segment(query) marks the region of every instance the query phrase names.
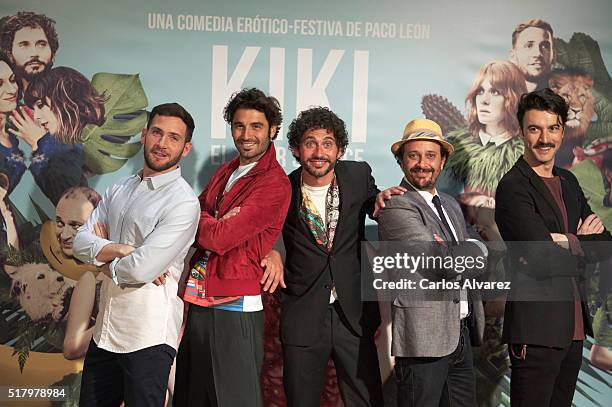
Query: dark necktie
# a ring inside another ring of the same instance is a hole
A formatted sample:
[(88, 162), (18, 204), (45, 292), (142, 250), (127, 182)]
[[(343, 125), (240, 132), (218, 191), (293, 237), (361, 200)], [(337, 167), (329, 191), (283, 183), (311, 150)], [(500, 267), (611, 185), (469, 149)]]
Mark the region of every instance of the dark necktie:
[(432, 201), (443, 224), (447, 232), (451, 237), (453, 246), (454, 245), (458, 244), (457, 243), (449, 223), (446, 217), (442, 208), (441, 201), (438, 195), (434, 195)]

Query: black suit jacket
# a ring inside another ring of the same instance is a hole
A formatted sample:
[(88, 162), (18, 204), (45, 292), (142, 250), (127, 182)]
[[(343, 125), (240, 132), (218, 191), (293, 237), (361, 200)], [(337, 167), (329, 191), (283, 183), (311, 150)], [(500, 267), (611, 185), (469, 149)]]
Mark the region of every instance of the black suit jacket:
[(329, 305), (330, 292), (333, 279), (340, 304), (348, 325), (358, 336), (372, 336), (380, 323), (380, 316), (377, 302), (361, 302), (361, 242), (364, 238), (366, 214), (372, 214), (376, 196), (379, 191), (371, 174), (371, 169), (366, 162), (339, 161), (335, 168), (335, 172), (340, 194), (340, 213), (331, 253), (316, 244), (313, 236), (305, 222), (298, 216), (301, 203), (300, 177), (301, 167), (288, 175), (292, 186), (292, 199), (283, 229), (283, 238), (286, 252), (285, 269), (285, 282), (288, 287), (281, 292), (281, 338), (284, 344), (303, 346), (313, 345), (320, 338), (323, 321)]
[[(525, 290), (531, 290), (534, 296), (541, 295), (543, 299), (555, 291), (554, 295), (569, 299), (564, 301), (507, 301), (506, 306), (502, 340), (507, 343), (528, 344), (557, 347), (566, 347), (572, 342), (575, 319), (574, 304), (571, 300), (574, 288), (572, 278), (579, 283), (584, 279), (582, 263), (601, 260), (609, 256), (609, 250), (601, 244), (590, 242), (612, 241), (609, 231), (598, 234), (577, 236), (585, 253), (585, 257), (574, 256), (567, 250), (551, 242), (550, 233), (564, 233), (563, 220), (561, 213), (551, 193), (537, 173), (530, 167), (524, 159), (520, 158), (510, 171), (500, 181), (497, 188), (495, 218), (502, 237), (506, 241), (535, 243), (510, 243), (510, 270), (513, 290), (522, 290), (522, 292), (512, 291), (510, 297), (525, 299)], [(570, 172), (555, 166), (552, 174), (560, 177), (563, 197), (567, 213), (569, 233), (576, 234), (578, 222), (593, 213), (574, 175)], [(582, 307), (586, 334), (592, 335), (590, 316), (584, 300)]]

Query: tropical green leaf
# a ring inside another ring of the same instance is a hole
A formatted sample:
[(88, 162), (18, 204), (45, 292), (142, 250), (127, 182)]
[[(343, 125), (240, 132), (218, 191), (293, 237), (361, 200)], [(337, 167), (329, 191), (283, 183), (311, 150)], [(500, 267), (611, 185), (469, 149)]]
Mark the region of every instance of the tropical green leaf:
[(604, 207), (603, 203), (603, 199), (606, 192), (602, 174), (598, 167), (590, 160), (585, 160), (571, 168), (571, 172), (576, 176), (583, 191), (593, 212), (598, 215), (608, 230), (612, 229), (612, 208)]
[(17, 322), (16, 337), (17, 339), (14, 346), (13, 355), (18, 354), (18, 362), (22, 373), (30, 353), (35, 345), (43, 336), (47, 344), (51, 345), (52, 351), (61, 351), (63, 344), (63, 339), (65, 331), (64, 323), (56, 321), (46, 318), (41, 320), (33, 321), (27, 315)]
[(606, 138), (612, 135), (612, 106), (611, 99), (607, 97), (596, 89), (594, 87), (591, 91), (594, 98), (594, 110), (597, 114), (597, 118), (595, 122), (591, 122), (587, 131), (587, 136), (585, 141), (585, 145), (594, 140), (599, 139)]
[[(131, 136), (135, 134), (139, 134), (143, 126), (146, 122), (146, 115), (139, 114), (132, 119), (124, 118), (121, 120), (111, 120), (106, 122), (103, 127), (105, 135), (116, 136), (125, 140), (128, 141)], [(145, 117), (144, 124), (142, 118)], [(143, 111), (142, 113), (147, 113)]]
[(474, 190), (486, 191), (493, 197), (500, 180), (512, 167), (524, 151), (523, 140), (518, 136), (499, 146), (492, 143), (483, 146), (478, 138), (471, 134), (467, 128), (463, 127), (448, 133), (447, 139), (455, 148), (454, 154), (449, 157), (446, 166), (446, 171), (454, 178)]
[(47, 261), (39, 246), (34, 245), (21, 249), (16, 249), (9, 245), (5, 245), (2, 249), (2, 253), (4, 257), (4, 263), (14, 266), (21, 266), (27, 263), (47, 263)]
[(79, 397), (81, 385), (82, 372), (78, 373), (71, 373), (65, 376), (59, 381), (52, 384), (51, 387), (57, 387), (61, 386), (66, 388), (66, 394), (72, 395), (66, 399), (56, 400), (51, 400), (51, 407), (79, 407)]
[(118, 114), (125, 114), (146, 108), (148, 104), (146, 95), (138, 74), (124, 74), (102, 73), (96, 73), (92, 79), (92, 86), (101, 93), (104, 93), (108, 99), (105, 103), (105, 115), (107, 118)]
[(25, 366), (27, 360), (29, 356), (29, 349), (25, 348), (23, 349), (19, 349), (18, 352), (18, 363), (20, 368), (20, 372), (23, 373), (23, 370)]
[(606, 136), (612, 135), (612, 122), (595, 122), (590, 124), (588, 129), (586, 141), (585, 146), (589, 142), (597, 139), (606, 138)]
[(592, 94), (594, 98), (594, 109), (597, 114), (599, 121), (612, 121), (612, 106), (611, 99), (607, 97), (595, 88), (591, 90)]
[(13, 357), (16, 353), (18, 356), (18, 363), (20, 370), (22, 373), (29, 355), (33, 343), (36, 337), (36, 325), (28, 318), (24, 318), (18, 322), (16, 338), (19, 338), (17, 339), (13, 353)]
[(51, 321), (45, 330), (45, 338), (49, 344), (53, 346), (58, 349), (63, 349), (63, 342), (65, 334), (65, 327), (62, 326), (62, 324), (55, 321)]
[(125, 162), (139, 151), (141, 146), (140, 142), (130, 142), (133, 136), (138, 135), (140, 131), (146, 124), (148, 114), (144, 110), (148, 104), (147, 98), (138, 75), (102, 73), (96, 73), (92, 80), (93, 87), (107, 98), (105, 105), (105, 123), (101, 126), (90, 124), (83, 129), (82, 136), (84, 147), (84, 159), (86, 169), (96, 174), (103, 174), (116, 171), (123, 166)]
[(123, 158), (128, 158), (132, 156), (139, 151), (141, 144), (139, 143), (126, 143), (122, 144), (118, 142), (108, 140), (106, 137), (98, 139), (92, 140), (90, 142), (90, 146), (96, 148), (103, 149), (106, 154)]

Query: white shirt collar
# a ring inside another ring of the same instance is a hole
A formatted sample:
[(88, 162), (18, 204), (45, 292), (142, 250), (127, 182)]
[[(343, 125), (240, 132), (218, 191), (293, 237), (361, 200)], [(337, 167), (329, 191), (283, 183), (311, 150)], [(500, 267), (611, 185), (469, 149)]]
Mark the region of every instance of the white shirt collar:
[(434, 187), (434, 191), (433, 195), (430, 191), (420, 190), (410, 183), (404, 175), (404, 180), (421, 195), (421, 196), (427, 203), (431, 203), (433, 199), (434, 196), (437, 195), (437, 191)]
[(173, 170), (166, 173), (156, 175), (149, 177), (142, 177), (143, 172), (141, 169), (136, 175), (143, 181), (147, 181), (148, 185), (153, 189), (157, 189), (181, 177), (181, 172), (180, 167)]
[[(439, 196), (436, 188), (433, 193), (426, 191), (422, 191), (415, 188), (413, 184), (412, 184), (404, 177), (405, 181), (416, 190), (425, 201), (432, 211), (433, 214), (440, 219), (441, 219), (437, 209), (433, 203), (433, 196)], [(458, 236), (454, 226), (453, 225), (451, 219), (447, 210), (442, 205), (442, 210), (446, 217), (448, 222), (451, 229), (451, 233), (452, 233), (456, 240), (458, 240)]]
[(512, 138), (507, 131), (496, 136), (492, 136), (487, 133), (483, 130), (479, 130), (479, 137), (482, 145), (485, 146), (490, 142), (495, 144), (496, 148), (501, 145), (508, 141)]

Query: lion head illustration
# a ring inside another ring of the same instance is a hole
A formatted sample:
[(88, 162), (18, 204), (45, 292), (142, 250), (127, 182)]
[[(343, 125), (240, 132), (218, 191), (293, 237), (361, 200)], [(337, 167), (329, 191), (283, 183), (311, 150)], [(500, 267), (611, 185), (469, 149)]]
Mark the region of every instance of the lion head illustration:
[(581, 146), (585, 140), (588, 128), (594, 113), (594, 98), (591, 91), (594, 83), (592, 76), (590, 74), (575, 70), (567, 70), (552, 71), (549, 81), (550, 88), (565, 99), (569, 106), (568, 111), (568, 116), (565, 128), (565, 134), (563, 143), (557, 154), (555, 161), (556, 165), (569, 168), (574, 160), (574, 149)]
[(566, 123), (566, 137), (571, 138), (584, 138), (594, 112), (594, 98), (591, 91), (593, 84), (593, 79), (591, 75), (583, 72), (567, 70), (553, 72), (549, 80), (549, 85), (552, 90), (564, 98), (567, 102), (569, 106), (568, 115), (568, 119)]

